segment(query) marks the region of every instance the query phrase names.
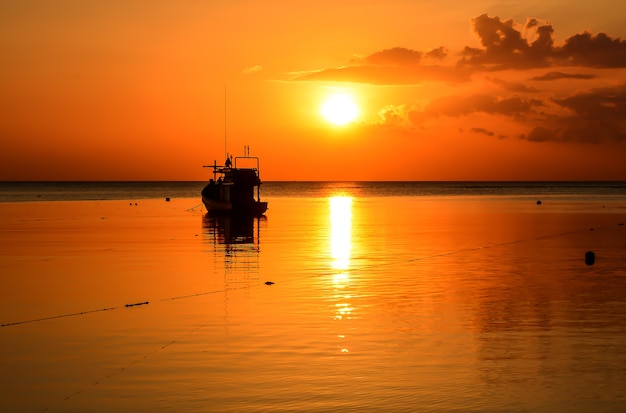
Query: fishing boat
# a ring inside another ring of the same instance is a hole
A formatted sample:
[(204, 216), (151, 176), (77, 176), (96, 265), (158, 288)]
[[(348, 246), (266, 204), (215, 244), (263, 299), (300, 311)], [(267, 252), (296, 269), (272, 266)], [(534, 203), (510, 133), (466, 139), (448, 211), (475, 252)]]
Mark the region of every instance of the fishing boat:
[(260, 189), (261, 181), (259, 175), (259, 157), (249, 156), (249, 148), (247, 148), (244, 155), (233, 158), (232, 155), (227, 155), (224, 165), (217, 165), (216, 161), (211, 165), (203, 166), (213, 169), (213, 177), (201, 192), (202, 201), (209, 214), (233, 214), (255, 216), (262, 216), (268, 208), (268, 203), (260, 200)]

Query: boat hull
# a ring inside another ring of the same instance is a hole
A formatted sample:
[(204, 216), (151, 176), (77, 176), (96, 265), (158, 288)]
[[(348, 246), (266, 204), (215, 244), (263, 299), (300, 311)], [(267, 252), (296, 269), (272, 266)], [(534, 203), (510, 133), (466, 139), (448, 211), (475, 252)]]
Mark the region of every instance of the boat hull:
[(241, 215), (262, 216), (267, 210), (268, 206), (267, 202), (256, 201), (245, 203), (236, 204), (226, 201), (211, 199), (205, 196), (202, 196), (202, 201), (206, 209), (208, 214), (234, 214)]

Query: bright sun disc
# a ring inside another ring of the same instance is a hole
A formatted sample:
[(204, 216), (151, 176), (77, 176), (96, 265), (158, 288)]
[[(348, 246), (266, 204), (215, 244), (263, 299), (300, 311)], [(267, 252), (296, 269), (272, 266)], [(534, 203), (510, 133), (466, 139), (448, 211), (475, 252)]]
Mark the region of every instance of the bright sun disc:
[(327, 99), (322, 106), (321, 112), (325, 119), (336, 125), (344, 125), (354, 120), (358, 115), (358, 109), (354, 101), (350, 95), (344, 94), (334, 94)]

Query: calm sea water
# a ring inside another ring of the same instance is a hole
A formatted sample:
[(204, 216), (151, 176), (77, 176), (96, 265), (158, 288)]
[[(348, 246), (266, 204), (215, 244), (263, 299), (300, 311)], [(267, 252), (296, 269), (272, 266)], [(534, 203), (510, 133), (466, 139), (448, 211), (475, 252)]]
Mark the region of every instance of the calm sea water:
[[(446, 196), (465, 195), (526, 196), (563, 196), (567, 197), (588, 196), (626, 196), (626, 182), (615, 182), (265, 182), (262, 187), (263, 196), (324, 197), (343, 192), (359, 197), (380, 196)], [(19, 202), (72, 200), (123, 200), (197, 197), (205, 182), (0, 182), (0, 202)]]
[[(111, 411), (204, 412), (468, 412), (613, 412), (626, 410), (626, 229), (626, 183), (264, 183), (262, 195), (271, 205), (265, 218), (233, 221), (206, 217), (197, 195), (203, 183), (2, 184), (0, 211), (0, 410), (22, 412), (107, 412)], [(585, 264), (585, 252), (594, 251), (594, 265)]]

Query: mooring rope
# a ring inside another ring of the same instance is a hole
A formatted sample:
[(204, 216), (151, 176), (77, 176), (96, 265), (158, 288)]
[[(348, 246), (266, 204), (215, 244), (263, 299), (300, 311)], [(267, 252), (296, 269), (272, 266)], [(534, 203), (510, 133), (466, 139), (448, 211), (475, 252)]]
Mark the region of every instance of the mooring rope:
[(184, 211), (194, 211), (196, 208), (201, 207), (204, 205), (201, 203), (193, 207), (187, 209)]
[[(145, 302), (131, 303), (117, 306), (71, 313), (57, 315), (44, 317), (1, 324), (0, 327), (7, 327), (16, 325), (33, 323), (62, 318), (84, 315), (94, 313), (114, 310), (138, 306), (146, 305), (150, 303), (150, 301), (143, 301)], [(224, 292), (230, 290), (240, 289), (244, 287), (239, 287), (237, 288), (232, 288), (196, 293), (182, 296), (170, 297), (159, 300), (160, 301), (168, 301), (181, 299)]]
[(117, 306), (115, 307), (109, 307), (98, 309), (92, 310), (88, 310), (79, 312), (63, 314), (51, 316), (34, 319), (20, 321), (1, 324), (0, 327), (5, 327), (17, 325), (22, 324), (32, 323), (50, 320), (54, 319), (84, 315), (92, 313), (108, 311), (123, 308), (123, 306)]

